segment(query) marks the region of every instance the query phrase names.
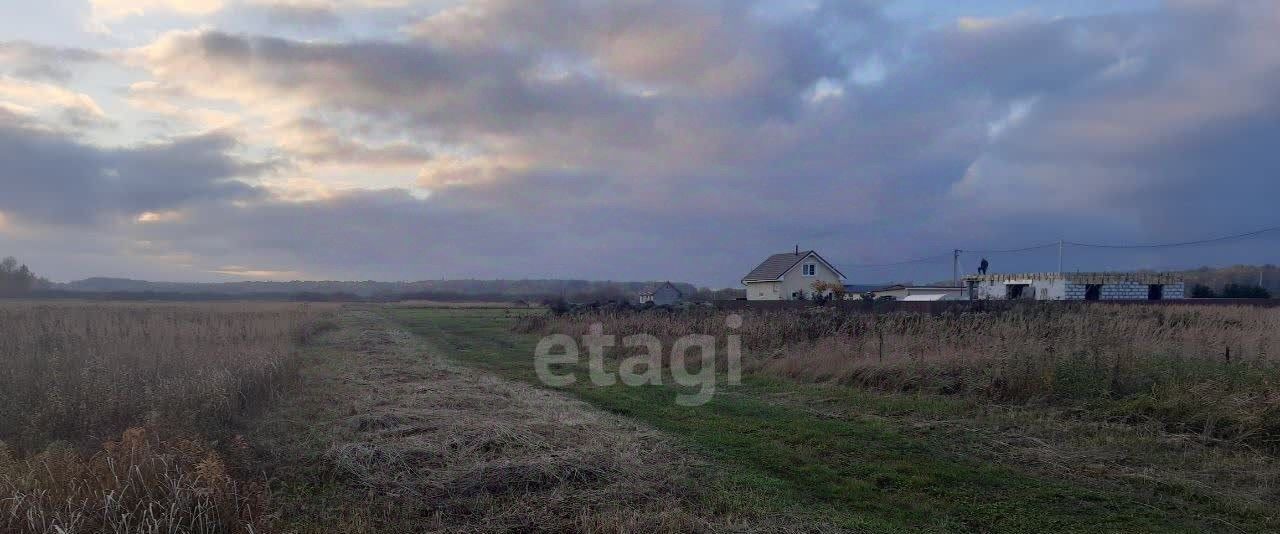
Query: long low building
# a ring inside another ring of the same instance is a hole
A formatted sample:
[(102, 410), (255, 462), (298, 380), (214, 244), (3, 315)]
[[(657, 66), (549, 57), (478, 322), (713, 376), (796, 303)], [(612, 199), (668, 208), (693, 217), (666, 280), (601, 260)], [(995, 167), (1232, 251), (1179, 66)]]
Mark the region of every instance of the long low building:
[(876, 289), (871, 291), (877, 299), (888, 298), (896, 300), (922, 300), (918, 298), (910, 299), (910, 297), (930, 297), (926, 300), (967, 300), (967, 291), (965, 287), (918, 286), (900, 284)]
[(965, 280), (969, 298), (975, 300), (1112, 300), (1163, 300), (1182, 299), (1186, 297), (1185, 282), (1180, 276), (1162, 273), (1023, 273), (1019, 274), (992, 274), (968, 276)]

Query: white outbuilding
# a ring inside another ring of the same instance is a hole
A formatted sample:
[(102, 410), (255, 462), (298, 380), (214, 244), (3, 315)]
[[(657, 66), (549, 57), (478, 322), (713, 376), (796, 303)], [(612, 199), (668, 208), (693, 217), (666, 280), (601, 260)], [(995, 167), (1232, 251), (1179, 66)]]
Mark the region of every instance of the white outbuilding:
[(1178, 275), (1162, 273), (1025, 273), (1021, 274), (992, 274), (968, 276), (965, 280), (969, 298), (973, 300), (1083, 300), (1093, 301), (1108, 300), (1172, 300), (1185, 298), (1185, 281)]

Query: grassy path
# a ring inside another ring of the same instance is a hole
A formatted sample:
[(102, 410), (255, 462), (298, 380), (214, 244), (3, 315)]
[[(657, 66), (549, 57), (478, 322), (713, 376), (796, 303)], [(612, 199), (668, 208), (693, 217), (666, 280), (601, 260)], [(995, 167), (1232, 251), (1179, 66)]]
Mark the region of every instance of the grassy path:
[(300, 384), (259, 419), (248, 436), (262, 454), (263, 470), (271, 475), (275, 531), (317, 533), (494, 532), (635, 532), (674, 533), (730, 530), (732, 518), (716, 516), (693, 505), (700, 502), (692, 477), (701, 467), (687, 464), (665, 435), (572, 398), (447, 360), (430, 344), (398, 327), (376, 311), (356, 308), (344, 311), (338, 328), (307, 347)]
[[(925, 426), (912, 424), (914, 416), (960, 415), (960, 408), (938, 399), (844, 393), (844, 399), (809, 402), (831, 391), (753, 379), (720, 394), (703, 407), (676, 406), (674, 387), (595, 387), (581, 379), (567, 391), (599, 407), (635, 419), (671, 434), (715, 465), (708, 505), (725, 513), (796, 516), (844, 529), (873, 532), (1275, 532), (1275, 521), (1254, 510), (1232, 506), (1230, 502), (1155, 484), (1148, 487), (1082, 483), (983, 459), (987, 435), (956, 431), (964, 425)], [(400, 309), (391, 312), (401, 323), (447, 351), (452, 359), (514, 379), (536, 383), (532, 362), (534, 338), (511, 333), (509, 312), (498, 310), (450, 310)], [(836, 416), (813, 407), (838, 408)], [(860, 403), (853, 411), (841, 402)]]

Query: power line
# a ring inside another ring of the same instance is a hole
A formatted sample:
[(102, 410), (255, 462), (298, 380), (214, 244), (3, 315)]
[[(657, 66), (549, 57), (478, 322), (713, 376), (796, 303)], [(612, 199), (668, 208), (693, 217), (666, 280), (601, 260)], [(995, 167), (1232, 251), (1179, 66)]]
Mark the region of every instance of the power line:
[(1257, 236), (1263, 234), (1275, 231), (1280, 230), (1280, 226), (1276, 226), (1254, 231), (1232, 235), (1199, 240), (1173, 243), (1120, 245), (1110, 244), (1093, 244), (1073, 242), (1064, 242), (1069, 245), (1094, 248), (1123, 249), (1144, 249), (1167, 248), (1205, 244)]
[(948, 254), (946, 255), (941, 255), (887, 263), (875, 264), (859, 264), (847, 266), (850, 268), (869, 268), (886, 267), (931, 262), (946, 259), (950, 259), (952, 255)]
[[(940, 255), (886, 263), (849, 265), (848, 268), (873, 268), (897, 266), (932, 262), (950, 259), (954, 256), (950, 254)], [(1002, 250), (978, 250), (960, 249), (961, 252), (968, 253), (997, 254), (1002, 253), (1014, 253), (1040, 249), (1057, 246), (1057, 242), (1052, 243), (1021, 248)]]
[(963, 253), (995, 254), (1014, 253), (1041, 249), (1059, 246), (1059, 242), (1054, 242), (1014, 249), (992, 250), (958, 249)]
[[(1096, 244), (1067, 241), (1054, 242), (1012, 249), (956, 249), (962, 253), (989, 254), (1000, 254), (1024, 252), (1066, 245), (1093, 248), (1118, 249), (1147, 249), (1170, 248), (1214, 243), (1252, 237), (1275, 231), (1280, 231), (1280, 225), (1253, 231), (1231, 235), (1198, 240), (1172, 243), (1119, 245), (1115, 244)], [(887, 267), (925, 263), (954, 258), (953, 254), (945, 254), (914, 259), (886, 263), (850, 265), (849, 268), (872, 268)]]

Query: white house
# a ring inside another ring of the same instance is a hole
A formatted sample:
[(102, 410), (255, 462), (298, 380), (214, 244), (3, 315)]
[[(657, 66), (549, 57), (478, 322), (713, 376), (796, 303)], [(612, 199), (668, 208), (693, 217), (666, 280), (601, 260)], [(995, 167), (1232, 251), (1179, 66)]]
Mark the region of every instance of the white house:
[(659, 306), (666, 305), (673, 305), (678, 303), (682, 300), (684, 296), (682, 292), (669, 281), (654, 287), (647, 288), (639, 293), (639, 301), (641, 304), (648, 303), (652, 303)]
[(814, 251), (800, 251), (791, 253), (774, 254), (765, 260), (743, 278), (742, 283), (746, 286), (747, 300), (796, 300), (810, 297), (814, 294), (813, 283), (818, 280), (833, 284), (842, 284), (841, 280), (845, 277), (839, 270)]
[(965, 278), (969, 299), (978, 300), (1160, 300), (1185, 298), (1185, 281), (1176, 275), (1156, 273), (1030, 273), (1026, 274), (994, 274), (970, 276)]

